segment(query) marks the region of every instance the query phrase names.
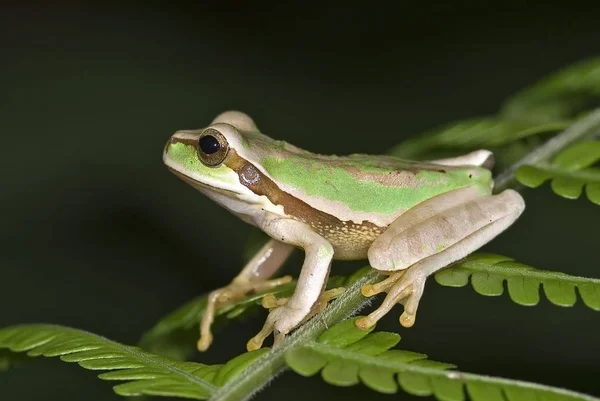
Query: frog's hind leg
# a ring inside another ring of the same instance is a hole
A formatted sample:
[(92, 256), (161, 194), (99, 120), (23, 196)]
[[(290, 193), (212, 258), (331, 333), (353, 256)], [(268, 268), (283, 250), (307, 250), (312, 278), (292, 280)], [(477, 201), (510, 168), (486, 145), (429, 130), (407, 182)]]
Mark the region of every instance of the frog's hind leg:
[(217, 311), (221, 308), (242, 299), (251, 293), (261, 292), (288, 283), (293, 279), (289, 276), (268, 280), (283, 264), (294, 248), (290, 245), (271, 239), (261, 248), (229, 285), (211, 292), (208, 297), (207, 304), (200, 325), (200, 337), (197, 344), (198, 351), (205, 351), (210, 346), (213, 338), (211, 328)]
[(361, 328), (369, 328), (392, 309), (395, 304), (402, 303), (405, 308), (400, 320), (402, 326), (409, 327), (414, 324), (417, 310), (427, 277), (449, 264), (461, 259), (487, 243), (507, 228), (517, 219), (524, 209), (524, 201), (516, 191), (506, 190), (499, 194), (481, 196), (475, 189), (468, 187), (444, 193), (419, 204), (396, 219), (380, 237), (371, 246), (368, 253), (369, 263), (377, 270), (391, 272), (390, 276), (381, 283), (363, 287), (363, 294), (369, 295), (384, 291), (388, 293), (382, 305), (369, 315), (356, 321), (356, 325)]

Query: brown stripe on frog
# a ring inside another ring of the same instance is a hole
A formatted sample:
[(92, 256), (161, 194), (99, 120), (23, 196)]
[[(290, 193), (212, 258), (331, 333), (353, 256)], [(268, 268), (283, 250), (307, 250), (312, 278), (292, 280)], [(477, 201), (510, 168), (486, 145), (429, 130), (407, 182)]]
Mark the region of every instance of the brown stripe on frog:
[[(198, 138), (196, 137), (180, 137), (172, 136), (168, 142), (167, 142), (166, 146), (168, 146), (171, 144), (181, 143), (185, 145), (192, 146), (196, 148), (198, 147)], [(191, 133), (195, 131), (189, 131)]]
[(237, 173), (241, 184), (250, 189), (254, 194), (266, 196), (273, 204), (282, 206), (287, 215), (309, 225), (320, 235), (332, 244), (335, 252), (334, 259), (347, 259), (366, 258), (368, 249), (371, 244), (388, 227), (381, 227), (366, 221), (360, 224), (349, 221), (343, 221), (332, 215), (314, 208), (305, 202), (280, 189), (276, 183), (263, 173), (250, 162), (238, 155), (235, 150), (231, 149), (223, 163)]

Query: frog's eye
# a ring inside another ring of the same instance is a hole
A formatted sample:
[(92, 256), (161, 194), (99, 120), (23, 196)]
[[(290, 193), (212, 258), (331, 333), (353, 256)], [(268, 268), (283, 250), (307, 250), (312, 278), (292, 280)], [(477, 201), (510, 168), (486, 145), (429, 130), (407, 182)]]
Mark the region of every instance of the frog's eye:
[(198, 140), (198, 155), (202, 163), (208, 166), (213, 167), (219, 165), (226, 157), (229, 150), (229, 146), (225, 137), (217, 130), (213, 128), (208, 128), (202, 132)]

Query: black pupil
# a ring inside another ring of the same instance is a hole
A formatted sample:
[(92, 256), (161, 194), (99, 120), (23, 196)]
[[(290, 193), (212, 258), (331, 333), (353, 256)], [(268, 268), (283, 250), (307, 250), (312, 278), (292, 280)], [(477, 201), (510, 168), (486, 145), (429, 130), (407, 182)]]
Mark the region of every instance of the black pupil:
[(199, 145), (202, 151), (206, 154), (213, 154), (219, 151), (221, 147), (219, 142), (214, 136), (210, 135), (206, 135), (201, 138), (199, 142)]

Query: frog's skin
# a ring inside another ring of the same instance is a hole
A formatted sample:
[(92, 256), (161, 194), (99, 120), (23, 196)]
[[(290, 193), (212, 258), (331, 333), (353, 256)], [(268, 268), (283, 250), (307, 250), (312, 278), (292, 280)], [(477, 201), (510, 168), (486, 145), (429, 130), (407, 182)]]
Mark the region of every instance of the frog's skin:
[(304, 249), (305, 258), (294, 293), (289, 299), (275, 301), (261, 332), (247, 343), (248, 350), (260, 348), (265, 338), (274, 331), (276, 344), (288, 333), (324, 307), (333, 292), (324, 291), (332, 260), (368, 260), (372, 267), (389, 276), (379, 284), (363, 286), (362, 294), (371, 296), (384, 291), (388, 293), (380, 308), (355, 322), (359, 328), (370, 328), (398, 302), (405, 306), (399, 322), (406, 327), (412, 326), (427, 277), (440, 269), (478, 249), (510, 226), (524, 210), (524, 201), (516, 191), (508, 190), (492, 196), (493, 181), (489, 169), (493, 163), (491, 151), (481, 150), (454, 158), (427, 162), (406, 161), (389, 156), (356, 154), (345, 156), (315, 154), (262, 134), (249, 116), (237, 111), (228, 111), (217, 116), (210, 125), (202, 129), (177, 131), (167, 142), (163, 155), (164, 162), (173, 173), (246, 222), (259, 228), (271, 238), (228, 286), (211, 292), (202, 321), (198, 350), (206, 350), (212, 341), (210, 329), (216, 309), (242, 298), (251, 292), (266, 290), (290, 281), (291, 276), (270, 280), (294, 248)]

